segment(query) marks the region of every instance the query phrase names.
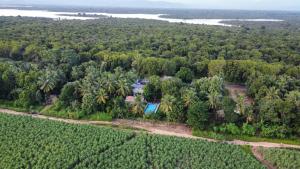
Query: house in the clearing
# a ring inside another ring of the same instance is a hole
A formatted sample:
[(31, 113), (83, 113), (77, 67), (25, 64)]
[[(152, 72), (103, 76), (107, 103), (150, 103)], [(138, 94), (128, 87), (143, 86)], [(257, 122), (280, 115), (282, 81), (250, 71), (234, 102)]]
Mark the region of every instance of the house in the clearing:
[(134, 97), (135, 96), (139, 94), (143, 94), (144, 92), (144, 88), (147, 83), (149, 83), (149, 81), (145, 79), (141, 80), (138, 80), (132, 85)]
[[(134, 103), (135, 101), (135, 97), (138, 95), (143, 95), (144, 91), (144, 88), (147, 83), (148, 83), (150, 82), (146, 79), (142, 79), (144, 80), (138, 80), (133, 84), (130, 86), (132, 87), (132, 91), (133, 95), (131, 96), (127, 96), (125, 100), (125, 102), (130, 103)], [(144, 98), (141, 99), (144, 100)]]
[[(132, 89), (133, 96), (127, 96), (125, 100), (127, 103), (131, 104), (135, 103), (136, 96), (140, 95), (143, 96), (144, 92), (145, 85), (146, 86), (149, 82), (149, 80), (145, 79), (141, 80), (137, 80), (134, 84), (131, 85)], [(145, 109), (144, 110), (144, 114), (148, 115), (149, 114), (156, 113), (158, 111), (160, 104), (158, 103), (147, 103), (147, 105)], [(166, 80), (170, 78), (168, 77), (163, 78), (165, 79), (160, 79), (162, 80)], [(144, 99), (142, 96), (142, 101), (144, 101)]]

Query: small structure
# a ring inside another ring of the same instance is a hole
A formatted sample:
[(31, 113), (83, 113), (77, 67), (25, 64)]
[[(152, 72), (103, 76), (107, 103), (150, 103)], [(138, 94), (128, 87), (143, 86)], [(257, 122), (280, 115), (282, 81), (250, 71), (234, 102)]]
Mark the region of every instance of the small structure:
[[(131, 96), (127, 96), (125, 100), (125, 102), (130, 103), (131, 103), (131, 104), (135, 102), (135, 100), (136, 96), (140, 95), (143, 96), (144, 90), (145, 85), (150, 82), (146, 79), (140, 80), (142, 79), (140, 79), (138, 80), (133, 84), (131, 85), (132, 89), (132, 91), (133, 95)], [(144, 99), (142, 96), (142, 101), (144, 101)]]
[(135, 96), (139, 94), (143, 94), (144, 92), (144, 88), (147, 83), (149, 83), (149, 81), (145, 79), (141, 80), (138, 80), (132, 85), (134, 97)]
[(135, 97), (133, 96), (127, 96), (125, 100), (125, 102), (132, 103), (136, 102), (135, 101)]
[(144, 112), (146, 115), (149, 114), (156, 113), (158, 111), (160, 104), (158, 103), (148, 103), (144, 111)]

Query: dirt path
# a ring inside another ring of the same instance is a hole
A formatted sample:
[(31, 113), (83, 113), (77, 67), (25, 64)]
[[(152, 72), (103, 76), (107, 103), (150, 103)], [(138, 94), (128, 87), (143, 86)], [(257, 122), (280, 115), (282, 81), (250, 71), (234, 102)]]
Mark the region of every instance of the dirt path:
[(264, 158), (262, 153), (260, 152), (259, 151), (259, 147), (254, 147), (256, 146), (252, 147), (252, 152), (253, 154), (256, 158), (258, 160), (269, 169), (277, 169), (275, 166), (266, 160)]
[[(182, 137), (187, 138), (200, 139), (212, 142), (218, 142), (218, 140), (211, 139), (198, 137), (193, 136), (191, 129), (186, 126), (187, 125), (161, 122), (162, 123), (156, 122), (148, 122), (142, 121), (128, 120), (118, 119), (111, 122), (97, 121), (80, 120), (64, 119), (60, 118), (52, 117), (36, 114), (30, 114), (23, 112), (18, 112), (6, 109), (1, 109), (0, 107), (0, 112), (8, 114), (15, 115), (29, 116), (34, 118), (51, 120), (63, 122), (73, 124), (77, 124), (100, 125), (108, 125), (128, 127), (145, 130), (151, 134), (155, 134), (173, 136)], [(280, 144), (276, 143), (262, 142), (250, 142), (238, 140), (225, 142), (229, 144), (240, 145), (249, 145), (253, 147), (264, 147), (271, 148), (269, 147), (278, 148), (300, 148), (300, 146), (296, 145)]]

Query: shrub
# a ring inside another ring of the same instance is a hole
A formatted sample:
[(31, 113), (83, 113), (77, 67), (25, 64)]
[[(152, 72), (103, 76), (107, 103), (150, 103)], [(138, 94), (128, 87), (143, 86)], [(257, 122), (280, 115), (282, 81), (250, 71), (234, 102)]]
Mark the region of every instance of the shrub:
[(242, 127), (242, 134), (250, 136), (254, 136), (256, 132), (255, 126), (254, 128), (253, 126), (246, 123), (244, 123)]
[(239, 117), (237, 113), (234, 112), (234, 111), (236, 107), (236, 103), (229, 97), (224, 97), (223, 100), (223, 107), (225, 115), (225, 121), (228, 123), (233, 123), (237, 121)]
[(226, 125), (226, 133), (234, 135), (239, 135), (241, 132), (239, 128), (239, 127), (232, 123), (230, 123)]
[(188, 68), (182, 67), (181, 67), (179, 71), (176, 73), (176, 77), (180, 78), (183, 82), (188, 83), (192, 82), (193, 78), (194, 78), (194, 74), (192, 70)]
[(260, 135), (263, 137), (278, 138), (285, 138), (290, 134), (290, 130), (285, 126), (282, 126), (274, 125), (272, 126), (264, 126), (262, 127)]
[(199, 129), (204, 129), (208, 121), (209, 116), (208, 105), (207, 103), (203, 102), (199, 102), (190, 106), (190, 108), (188, 110), (188, 118), (187, 123), (194, 128)]
[(215, 132), (219, 132), (233, 135), (237, 135), (241, 134), (241, 132), (238, 126), (237, 127), (234, 123), (230, 123), (219, 127), (214, 127), (214, 130)]

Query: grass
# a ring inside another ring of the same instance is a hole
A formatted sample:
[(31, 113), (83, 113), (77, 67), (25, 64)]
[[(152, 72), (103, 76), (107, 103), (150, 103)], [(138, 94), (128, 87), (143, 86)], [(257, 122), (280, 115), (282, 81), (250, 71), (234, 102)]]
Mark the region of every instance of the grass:
[(92, 114), (85, 117), (83, 119), (87, 120), (98, 121), (107, 121), (109, 122), (113, 120), (112, 115), (111, 115), (107, 113), (103, 113), (99, 112), (99, 113)]
[(38, 106), (39, 105), (34, 106), (30, 106), (29, 108), (20, 107), (15, 105), (14, 101), (0, 100), (0, 108), (14, 110), (14, 111), (23, 112), (29, 113), (32, 112), (40, 112), (44, 107), (40, 105)]
[(192, 134), (195, 136), (201, 137), (214, 139), (222, 141), (226, 141), (239, 140), (251, 142), (264, 142), (279, 143), (293, 145), (300, 145), (300, 140), (299, 138), (289, 139), (268, 138), (257, 137), (253, 136), (246, 136), (242, 135), (238, 136), (223, 134), (217, 133), (212, 131), (208, 131), (196, 130), (193, 129), (193, 130)]

